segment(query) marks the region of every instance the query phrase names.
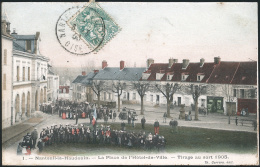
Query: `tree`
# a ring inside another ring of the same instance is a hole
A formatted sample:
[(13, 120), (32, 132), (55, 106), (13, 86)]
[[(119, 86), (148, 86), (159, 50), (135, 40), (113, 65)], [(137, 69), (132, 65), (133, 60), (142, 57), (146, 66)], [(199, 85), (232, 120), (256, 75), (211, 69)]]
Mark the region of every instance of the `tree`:
[(173, 100), (173, 96), (176, 92), (178, 90), (181, 88), (181, 85), (177, 83), (168, 83), (164, 85), (160, 85), (156, 84), (155, 87), (163, 94), (167, 101), (167, 117), (170, 117), (170, 106)]
[(192, 95), (193, 101), (194, 99), (195, 107), (195, 120), (198, 120), (198, 112), (199, 114), (198, 107), (198, 99), (201, 95), (202, 93), (206, 88), (206, 86), (204, 85), (198, 85), (190, 84), (188, 87), (190, 88), (190, 92)]
[(97, 95), (98, 99), (98, 109), (100, 106), (100, 99), (101, 93), (104, 89), (104, 81), (99, 81), (95, 80), (94, 82), (93, 80), (93, 83), (91, 87), (94, 93)]
[(122, 95), (122, 91), (126, 88), (126, 84), (124, 83), (122, 83), (119, 81), (115, 83), (113, 81), (112, 86), (112, 91), (117, 94), (118, 98), (118, 112), (120, 112), (120, 96)]
[(137, 81), (139, 82), (133, 83), (134, 89), (136, 89), (141, 99), (141, 113), (139, 114), (144, 115), (143, 99), (146, 92), (149, 88), (150, 86), (150, 84), (146, 82), (147, 83), (143, 82)]

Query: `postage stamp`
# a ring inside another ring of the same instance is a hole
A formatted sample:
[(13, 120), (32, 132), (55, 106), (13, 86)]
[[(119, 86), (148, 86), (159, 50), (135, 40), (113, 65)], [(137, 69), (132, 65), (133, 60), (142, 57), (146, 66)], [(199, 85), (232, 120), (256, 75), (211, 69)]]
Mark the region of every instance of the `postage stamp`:
[[(86, 5), (80, 9), (77, 5), (77, 7), (71, 8), (64, 12), (59, 19), (57, 23), (56, 28), (57, 37), (62, 46), (68, 51), (75, 54), (79, 55), (83, 55), (88, 54), (92, 52), (98, 52), (108, 42), (114, 37), (118, 34), (121, 29), (103, 9), (95, 2), (90, 2), (92, 3)], [(66, 40), (69, 36), (70, 40)], [(86, 46), (83, 45), (82, 41), (83, 41)], [(69, 29), (68, 27), (65, 29), (66, 26), (69, 26)], [(75, 14), (75, 10), (79, 10), (76, 12)], [(66, 25), (65, 24), (66, 21)]]

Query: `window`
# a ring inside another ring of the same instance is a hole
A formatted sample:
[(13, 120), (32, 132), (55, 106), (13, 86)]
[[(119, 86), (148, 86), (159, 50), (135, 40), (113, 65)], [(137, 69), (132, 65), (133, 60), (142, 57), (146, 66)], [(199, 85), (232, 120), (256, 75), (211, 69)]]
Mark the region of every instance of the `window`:
[(150, 101), (153, 102), (153, 95), (150, 95)]
[(6, 74), (4, 74), (3, 77), (3, 90), (6, 90)]
[(104, 100), (106, 100), (106, 92), (104, 92)]
[(156, 80), (161, 80), (162, 76), (163, 78), (164, 73), (156, 73)]
[(19, 66), (17, 66), (17, 73), (16, 78), (17, 76), (17, 80), (18, 82), (20, 77), (19, 76), (20, 71), (19, 73)]
[(168, 74), (167, 76), (167, 80), (171, 80), (173, 77), (173, 75)]
[(237, 94), (236, 89), (233, 89), (233, 97), (234, 97), (238, 96), (235, 94)]
[(28, 67), (28, 81), (30, 81), (30, 67)]
[(123, 95), (123, 99), (126, 99), (126, 92), (124, 92)]
[(64, 95), (66, 93), (66, 89), (64, 87), (63, 91)]
[(244, 89), (240, 89), (240, 97), (243, 98), (244, 98)]
[(21, 80), (25, 81), (25, 67), (23, 67), (23, 79)]
[(143, 73), (142, 75), (142, 79), (145, 80), (147, 80), (150, 75), (150, 73)]
[(59, 93), (62, 93), (62, 89), (59, 89)]
[(255, 98), (256, 97), (256, 93), (255, 89), (250, 89), (250, 96), (251, 98)]
[(7, 51), (8, 50), (4, 49), (4, 65), (7, 65)]
[(109, 93), (109, 100), (111, 100), (111, 93)]
[(201, 79), (200, 75), (199, 77), (198, 75), (198, 81), (202, 80)]
[(136, 93), (133, 93), (133, 100), (136, 100)]
[(27, 40), (26, 43), (26, 50), (31, 50), (31, 40)]

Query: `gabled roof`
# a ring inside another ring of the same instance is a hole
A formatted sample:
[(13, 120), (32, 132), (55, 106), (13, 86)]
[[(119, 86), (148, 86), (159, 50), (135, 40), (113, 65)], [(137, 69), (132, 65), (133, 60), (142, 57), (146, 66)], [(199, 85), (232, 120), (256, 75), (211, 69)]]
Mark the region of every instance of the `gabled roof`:
[[(180, 81), (182, 80), (181, 75), (183, 74), (188, 75), (188, 76), (185, 81), (188, 82), (206, 82), (206, 81), (210, 75), (214, 67), (214, 63), (204, 63), (202, 67), (200, 67), (200, 63), (189, 63), (189, 64), (186, 69), (182, 69), (182, 63), (174, 63), (172, 66), (170, 71), (174, 73), (173, 77), (171, 81)], [(197, 81), (197, 75), (199, 74), (203, 74), (204, 76), (202, 80), (201, 81)]]
[(84, 79), (88, 76), (82, 75), (78, 75), (77, 78), (71, 83), (81, 83), (83, 79)]
[(212, 83), (227, 84), (231, 83), (232, 79), (234, 76), (238, 67), (239, 67), (239, 62), (224, 62), (222, 61), (218, 64), (216, 64), (214, 69), (213, 69), (212, 73), (207, 81), (207, 83)]
[[(144, 73), (151, 73), (149, 77), (146, 79), (150, 81), (156, 80), (156, 73), (160, 73), (162, 72), (164, 73), (169, 72), (168, 63), (153, 63), (155, 64), (151, 64), (147, 71)], [(161, 78), (164, 79), (164, 76)], [(166, 79), (166, 76), (165, 77)]]
[[(238, 84), (257, 85), (257, 62), (228, 62), (222, 61), (218, 64), (213, 63), (204, 63), (201, 68), (200, 63), (189, 63), (186, 69), (182, 69), (182, 63), (175, 63), (168, 69), (168, 63), (157, 63), (151, 64), (149, 68), (143, 73), (150, 75), (147, 80), (150, 81), (156, 80), (156, 73), (164, 72), (164, 76), (161, 79), (161, 81), (166, 81), (169, 74), (173, 75), (171, 81), (184, 82), (196, 82), (205, 83), (228, 84)], [(186, 81), (182, 81), (182, 74), (189, 75), (185, 80)], [(197, 78), (198, 75), (202, 75), (204, 76), (202, 80), (198, 81)]]
[(116, 67), (106, 67), (103, 69), (99, 70), (99, 71), (95, 77), (94, 76), (94, 80), (115, 80), (116, 74), (117, 76), (120, 71), (120, 68)]
[(141, 78), (143, 71), (144, 73), (145, 68), (139, 67), (125, 68), (121, 70), (117, 67), (105, 67), (105, 68), (100, 70), (94, 78), (94, 80), (120, 80), (135, 81), (139, 80)]
[(257, 85), (257, 64), (256, 60), (255, 62), (250, 61), (252, 62), (240, 62), (234, 77), (232, 81), (231, 80), (231, 84), (239, 84), (244, 85), (242, 84), (251, 85)]
[(85, 85), (92, 85), (92, 83), (94, 76), (98, 73), (90, 72), (90, 74), (89, 72), (85, 78), (81, 80), (81, 83)]

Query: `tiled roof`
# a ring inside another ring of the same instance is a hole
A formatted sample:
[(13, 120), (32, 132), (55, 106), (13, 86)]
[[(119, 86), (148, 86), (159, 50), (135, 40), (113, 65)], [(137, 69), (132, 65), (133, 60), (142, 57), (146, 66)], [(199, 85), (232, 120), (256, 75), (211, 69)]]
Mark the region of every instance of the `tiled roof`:
[[(164, 75), (161, 79), (161, 81), (167, 81), (167, 74), (173, 75), (171, 81), (193, 82), (207, 83), (228, 84), (240, 84), (257, 85), (257, 62), (228, 62), (222, 61), (218, 64), (213, 63), (204, 63), (202, 67), (200, 67), (200, 63), (189, 63), (186, 69), (182, 69), (182, 63), (175, 63), (168, 69), (168, 63), (157, 63), (151, 64), (149, 68), (144, 73), (150, 74), (147, 80), (150, 81), (156, 80), (156, 73), (160, 73), (163, 71)], [(203, 79), (200, 81), (197, 80), (197, 75), (204, 75)], [(187, 80), (182, 81), (182, 74), (188, 75)]]
[[(171, 70), (174, 74), (173, 75), (172, 81), (181, 81), (182, 78), (181, 77), (182, 74), (188, 75), (188, 76), (185, 81), (188, 82), (206, 82), (206, 81), (210, 75), (210, 74), (214, 67), (214, 63), (204, 63), (202, 67), (200, 67), (200, 63), (189, 63), (189, 64), (186, 69), (182, 69), (182, 64), (180, 63), (174, 63), (172, 66), (170, 72)], [(202, 75), (203, 74), (204, 76), (202, 80), (201, 81), (197, 81), (197, 76), (198, 74)]]
[(84, 79), (88, 76), (85, 75), (84, 76), (82, 75), (78, 75), (77, 78), (71, 83), (81, 83), (83, 79)]
[(212, 73), (207, 81), (207, 83), (214, 83), (225, 84), (229, 84), (234, 76), (239, 65), (239, 62), (220, 62), (220, 63), (215, 65), (215, 67), (212, 72)]
[(231, 84), (240, 84), (253, 85), (257, 85), (257, 63), (256, 61), (254, 62), (241, 62), (240, 61), (239, 66), (233, 79), (231, 82)]
[(91, 85), (94, 77), (97, 73), (91, 72), (89, 73), (88, 73), (86, 77), (81, 80), (81, 83), (87, 85)]
[(119, 69), (121, 68), (113, 67), (107, 67), (105, 68), (100, 70), (94, 78), (94, 80), (121, 80), (136, 81), (140, 79), (142, 75), (143, 71), (144, 73), (145, 68), (140, 68), (136, 67), (130, 68), (125, 68), (122, 70)]
[(14, 41), (13, 42), (13, 49), (16, 50), (26, 52), (25, 48), (21, 46)]
[[(151, 64), (147, 71), (144, 73), (151, 73), (149, 77), (146, 79), (152, 81), (152, 80), (156, 80), (156, 73), (162, 73), (162, 72), (164, 73), (169, 72), (170, 68), (168, 68), (168, 63), (153, 63), (155, 64)], [(161, 79), (164, 79), (164, 75), (163, 78)], [(165, 78), (166, 80), (166, 77)]]
[(34, 40), (36, 37), (36, 35), (23, 35), (11, 34), (15, 39), (20, 40)]

